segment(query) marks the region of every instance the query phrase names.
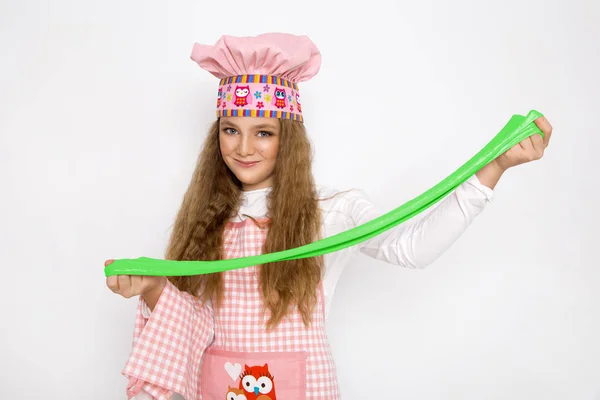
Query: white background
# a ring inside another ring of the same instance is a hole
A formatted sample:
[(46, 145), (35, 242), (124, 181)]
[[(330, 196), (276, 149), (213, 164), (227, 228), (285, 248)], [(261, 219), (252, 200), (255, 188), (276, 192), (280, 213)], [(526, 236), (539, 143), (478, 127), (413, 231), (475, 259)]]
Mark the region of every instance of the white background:
[(125, 379), (119, 374), (129, 354), (136, 302), (113, 295), (106, 287), (102, 264), (106, 258), (162, 257), (173, 219), (189, 180), (206, 131), (214, 117), (217, 80), (189, 59), (193, 42), (212, 44), (223, 34), (252, 35), (275, 30), (311, 36), (324, 55), (320, 75), (301, 86), (306, 123), (315, 146), (315, 175), (318, 183), (343, 188), (360, 187), (387, 210), (401, 205), (443, 179), (483, 147), (512, 116), (537, 109), (547, 116), (556, 130), (544, 160), (508, 171), (496, 189), (496, 199), (452, 248), (425, 271), (402, 270), (362, 256), (348, 267), (339, 284), (328, 323), (344, 399), (491, 399), (600, 400), (600, 355), (599, 168), (592, 156), (599, 146), (600, 5), (594, 1), (368, 1), (355, 4), (307, 0), (206, 2), (202, 1), (1, 1), (0, 6), (0, 241), (3, 269), (0, 329), (0, 399), (124, 399)]

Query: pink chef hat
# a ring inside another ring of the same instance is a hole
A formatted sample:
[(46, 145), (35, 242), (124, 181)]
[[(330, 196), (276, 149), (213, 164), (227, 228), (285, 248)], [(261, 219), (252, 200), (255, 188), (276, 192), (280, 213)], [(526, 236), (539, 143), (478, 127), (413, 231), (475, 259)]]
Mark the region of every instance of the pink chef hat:
[(212, 46), (194, 43), (191, 57), (198, 65), (220, 79), (217, 101), (217, 116), (242, 116), (282, 118), (303, 121), (302, 110), (298, 88), (298, 82), (306, 81), (316, 75), (321, 66), (321, 54), (315, 45), (308, 37), (282, 33), (267, 33), (252, 37), (235, 37), (224, 35)]

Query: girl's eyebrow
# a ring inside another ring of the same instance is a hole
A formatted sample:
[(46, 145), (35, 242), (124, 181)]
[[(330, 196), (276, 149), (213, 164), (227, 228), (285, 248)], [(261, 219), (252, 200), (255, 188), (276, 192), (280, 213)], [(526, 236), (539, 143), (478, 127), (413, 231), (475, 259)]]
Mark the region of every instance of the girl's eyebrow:
[(276, 127), (274, 125), (268, 124), (261, 124), (253, 126), (254, 129), (267, 129), (276, 130)]
[(237, 129), (237, 126), (233, 123), (225, 121), (224, 121), (222, 122), (221, 123), (221, 127), (226, 126), (232, 127)]
[[(250, 128), (253, 129), (265, 129), (276, 130), (275, 126), (271, 124), (260, 124), (258, 125), (254, 125)], [(228, 127), (232, 127), (239, 130), (239, 128), (234, 123), (226, 121), (222, 121), (221, 127), (228, 126)]]

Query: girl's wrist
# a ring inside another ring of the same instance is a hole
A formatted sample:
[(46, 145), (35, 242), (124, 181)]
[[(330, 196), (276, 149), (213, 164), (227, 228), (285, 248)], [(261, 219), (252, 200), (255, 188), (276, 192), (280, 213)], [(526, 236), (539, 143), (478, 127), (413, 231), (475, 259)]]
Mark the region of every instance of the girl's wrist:
[(506, 170), (506, 168), (504, 168), (499, 164), (497, 160), (493, 160), (477, 172), (476, 175), (479, 181), (484, 185), (490, 188), (490, 189), (494, 189), (499, 180)]
[(159, 277), (161, 278), (156, 281), (158, 281), (156, 285), (152, 285), (146, 288), (146, 289), (142, 294), (142, 296), (154, 297), (158, 298), (166, 285), (167, 278), (165, 277)]

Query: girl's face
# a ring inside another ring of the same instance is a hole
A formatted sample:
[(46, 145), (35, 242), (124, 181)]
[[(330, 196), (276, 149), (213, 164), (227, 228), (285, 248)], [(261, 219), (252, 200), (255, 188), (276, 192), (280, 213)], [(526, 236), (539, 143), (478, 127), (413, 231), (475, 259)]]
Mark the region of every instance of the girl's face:
[(271, 187), (279, 145), (280, 125), (277, 118), (246, 117), (221, 117), (219, 130), (220, 150), (225, 163), (238, 179), (242, 182), (243, 190), (247, 191)]

